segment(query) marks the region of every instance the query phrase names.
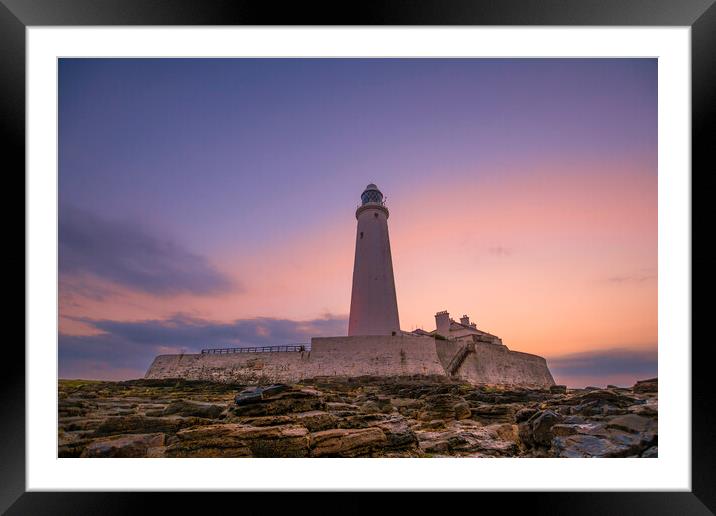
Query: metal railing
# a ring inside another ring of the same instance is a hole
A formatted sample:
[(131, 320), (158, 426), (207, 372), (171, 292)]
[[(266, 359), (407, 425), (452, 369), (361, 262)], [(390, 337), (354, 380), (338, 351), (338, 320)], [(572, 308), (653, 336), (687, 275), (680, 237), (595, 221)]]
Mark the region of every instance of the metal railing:
[(303, 352), (308, 350), (305, 344), (300, 344), (298, 345), (270, 346), (256, 347), (224, 348), (202, 349), (200, 354), (220, 354), (243, 353), (254, 353), (277, 352)]

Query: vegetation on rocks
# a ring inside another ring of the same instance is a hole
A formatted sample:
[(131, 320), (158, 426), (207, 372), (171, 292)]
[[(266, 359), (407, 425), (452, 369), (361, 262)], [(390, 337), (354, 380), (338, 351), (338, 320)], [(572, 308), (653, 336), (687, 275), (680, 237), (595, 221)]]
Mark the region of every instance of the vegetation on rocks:
[(59, 457), (658, 457), (658, 383), (655, 378), (639, 382), (632, 388), (608, 388), (568, 389), (562, 386), (539, 390), (490, 385), (474, 386), (441, 376), (383, 377), (366, 376), (353, 378), (323, 377), (305, 380), (293, 385), (247, 386), (175, 379), (110, 382), (59, 380)]

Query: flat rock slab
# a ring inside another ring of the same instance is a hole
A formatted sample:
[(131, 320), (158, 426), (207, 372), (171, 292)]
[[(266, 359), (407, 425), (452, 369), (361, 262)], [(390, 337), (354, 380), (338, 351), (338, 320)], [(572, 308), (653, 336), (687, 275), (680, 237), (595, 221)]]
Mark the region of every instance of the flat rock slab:
[(552, 442), (552, 447), (558, 457), (571, 458), (606, 457), (624, 457), (628, 455), (630, 451), (630, 447), (626, 445), (614, 443), (611, 440), (590, 435), (580, 434), (562, 437), (555, 437)]
[(235, 457), (240, 456), (267, 457), (304, 457), (308, 455), (309, 447), (309, 432), (305, 427), (297, 425), (259, 427), (247, 426), (239, 424), (217, 424), (182, 430), (176, 434), (178, 441), (168, 447), (166, 452), (167, 456), (183, 457), (192, 456), (203, 456), (204, 450), (211, 450), (211, 456), (220, 456)]
[(358, 429), (334, 429), (313, 433), (310, 437), (311, 457), (333, 456), (338, 457), (348, 457), (367, 454), (373, 449), (381, 447), (387, 443), (387, 438), (381, 429), (373, 427)]
[(162, 433), (154, 433), (150, 434), (137, 434), (120, 436), (95, 440), (86, 447), (80, 457), (144, 457), (153, 453), (151, 449), (163, 447), (165, 442), (165, 435)]

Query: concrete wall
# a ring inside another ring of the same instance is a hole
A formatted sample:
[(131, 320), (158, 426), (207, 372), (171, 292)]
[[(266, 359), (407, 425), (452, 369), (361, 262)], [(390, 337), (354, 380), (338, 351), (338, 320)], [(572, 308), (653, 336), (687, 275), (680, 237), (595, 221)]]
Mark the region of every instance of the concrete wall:
[(291, 382), (315, 376), (346, 376), (379, 375), (387, 376), (425, 374), (444, 374), (444, 370), (437, 355), (434, 340), (428, 337), (398, 335), (400, 336), (372, 336), (312, 338), (311, 352), (250, 353), (218, 354), (164, 355), (156, 357), (144, 378), (180, 378), (251, 384), (256, 383)]
[[(469, 354), (457, 372), (456, 376), (471, 383), (504, 384), (536, 388), (543, 388), (556, 384), (549, 370), (545, 359), (539, 356), (510, 350), (505, 345), (474, 341), (475, 352)], [(442, 363), (446, 368), (457, 351), (466, 344), (466, 340), (462, 339), (458, 341), (436, 341), (438, 355)]]

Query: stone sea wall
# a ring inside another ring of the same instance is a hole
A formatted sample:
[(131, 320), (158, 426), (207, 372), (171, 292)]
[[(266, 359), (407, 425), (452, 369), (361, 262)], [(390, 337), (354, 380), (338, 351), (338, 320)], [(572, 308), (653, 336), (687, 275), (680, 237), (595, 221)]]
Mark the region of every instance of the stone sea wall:
[[(469, 353), (458, 370), (455, 376), (474, 384), (504, 384), (534, 388), (542, 388), (551, 386), (555, 383), (544, 358), (539, 356), (510, 350), (505, 345), (482, 342), (470, 342), (474, 347), (474, 353)], [(442, 364), (446, 369), (452, 358), (465, 345), (467, 341), (436, 340), (437, 352)]]
[(401, 335), (397, 336), (369, 336), (312, 338), (311, 351), (299, 352), (210, 354), (159, 355), (155, 359), (144, 378), (150, 379), (179, 378), (194, 380), (205, 380), (229, 383), (255, 383), (296, 382), (302, 379), (320, 376), (350, 376), (373, 375), (381, 376), (446, 374), (437, 355), (434, 339), (427, 337)]
[[(206, 380), (227, 383), (258, 384), (281, 382), (288, 383), (319, 376), (335, 376), (350, 377), (366, 375), (382, 376), (429, 375), (445, 375), (449, 363), (462, 346), (466, 345), (465, 341), (436, 340), (430, 337), (401, 335), (312, 338), (311, 351), (297, 352), (210, 354), (161, 355), (155, 358), (145, 377), (149, 379), (178, 378), (193, 380)], [(555, 384), (544, 358), (534, 355), (512, 351), (503, 345), (483, 342), (473, 342), (475, 352), (468, 354), (454, 376), (474, 384), (503, 384), (539, 388), (548, 387)]]

